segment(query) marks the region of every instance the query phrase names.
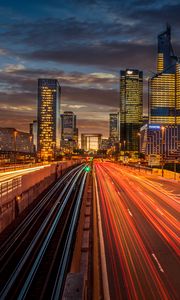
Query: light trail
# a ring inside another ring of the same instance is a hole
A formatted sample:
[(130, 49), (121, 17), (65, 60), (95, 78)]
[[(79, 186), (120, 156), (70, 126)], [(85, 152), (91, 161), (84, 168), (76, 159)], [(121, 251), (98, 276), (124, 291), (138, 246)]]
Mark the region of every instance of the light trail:
[(99, 191), (101, 214), (105, 243), (105, 247), (110, 289), (111, 299), (177, 299), (180, 291), (177, 277), (179, 261), (179, 225), (177, 217), (179, 209), (171, 197), (163, 194), (154, 187), (146, 183), (146, 178), (136, 180), (129, 172), (122, 171), (120, 167), (110, 163), (95, 163), (96, 174)]
[(51, 165), (50, 164), (48, 165), (41, 166), (30, 168), (19, 170), (6, 172), (4, 173), (0, 173), (0, 182), (2, 183), (17, 177), (20, 176), (36, 171), (47, 167)]

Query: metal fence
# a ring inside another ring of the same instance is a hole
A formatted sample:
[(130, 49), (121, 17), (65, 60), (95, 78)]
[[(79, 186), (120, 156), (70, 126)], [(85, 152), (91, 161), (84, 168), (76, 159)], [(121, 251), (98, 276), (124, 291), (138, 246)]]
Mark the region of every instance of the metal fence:
[(1, 206), (0, 209), (0, 213), (2, 213), (7, 209), (8, 209), (12, 206), (12, 202), (13, 198), (22, 192), (20, 192), (22, 181), (21, 175), (20, 177), (15, 178), (7, 181), (5, 182), (0, 183), (0, 202)]

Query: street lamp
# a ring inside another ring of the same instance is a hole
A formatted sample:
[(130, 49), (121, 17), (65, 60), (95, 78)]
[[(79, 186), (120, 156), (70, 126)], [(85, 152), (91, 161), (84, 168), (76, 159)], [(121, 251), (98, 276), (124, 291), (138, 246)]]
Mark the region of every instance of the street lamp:
[(126, 140), (123, 141), (124, 153), (124, 164), (125, 162), (125, 152)]
[(164, 175), (164, 154), (165, 140), (165, 127), (163, 126), (161, 126), (161, 136), (162, 134), (161, 143), (161, 149), (162, 163), (162, 178)]
[(29, 137), (29, 146), (30, 158), (30, 162), (32, 157), (31, 155), (33, 151), (32, 143), (33, 139), (33, 137), (31, 134)]
[(119, 158), (121, 161), (121, 147), (122, 143), (120, 141), (119, 143), (119, 151), (120, 155)]
[(140, 132), (137, 133), (138, 139), (138, 158), (140, 158), (140, 146), (141, 136)]
[(16, 157), (17, 145), (16, 141), (17, 137), (17, 132), (18, 134), (17, 130), (14, 130), (13, 134), (14, 138), (14, 167), (16, 164)]

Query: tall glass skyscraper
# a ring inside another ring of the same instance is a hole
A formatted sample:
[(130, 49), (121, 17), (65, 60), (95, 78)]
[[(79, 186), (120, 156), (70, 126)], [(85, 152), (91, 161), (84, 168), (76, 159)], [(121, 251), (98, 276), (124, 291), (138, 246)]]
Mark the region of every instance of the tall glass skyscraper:
[(76, 127), (76, 116), (73, 112), (69, 111), (65, 111), (61, 116), (61, 147), (72, 147), (77, 148), (78, 142), (78, 130)]
[(60, 91), (61, 93), (59, 82), (55, 79), (39, 79), (38, 82), (38, 123), (37, 148), (39, 157), (43, 160), (52, 160), (55, 156), (56, 150), (60, 148)]
[(174, 53), (171, 42), (171, 29), (169, 25), (168, 25), (165, 31), (158, 35), (158, 46), (157, 69), (157, 73), (151, 78), (150, 83), (150, 104), (149, 119), (150, 123), (155, 124), (161, 124), (165, 125), (170, 124), (180, 124), (180, 62), (177, 56), (174, 55)]
[(116, 143), (120, 141), (120, 130), (119, 113), (110, 113), (109, 116), (109, 138), (113, 146), (114, 143)]
[(143, 117), (142, 119), (143, 111), (143, 72), (138, 70), (130, 69), (125, 70), (120, 72), (120, 136), (121, 148), (128, 151), (138, 151), (139, 146), (138, 143), (138, 133), (143, 123)]

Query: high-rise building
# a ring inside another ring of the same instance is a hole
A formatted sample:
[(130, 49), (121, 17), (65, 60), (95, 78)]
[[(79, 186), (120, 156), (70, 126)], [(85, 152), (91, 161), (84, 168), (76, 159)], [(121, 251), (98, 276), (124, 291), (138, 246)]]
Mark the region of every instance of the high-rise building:
[(31, 138), (32, 138), (33, 144), (35, 151), (37, 151), (37, 120), (33, 120), (33, 122), (29, 124), (29, 130)]
[(162, 159), (162, 155), (165, 159), (176, 159), (180, 157), (180, 125), (170, 125), (164, 126), (157, 124), (146, 124), (140, 128), (140, 151), (146, 155), (146, 156), (151, 155), (159, 155)]
[(143, 72), (138, 70), (130, 69), (125, 70), (120, 72), (120, 140), (122, 145), (124, 145), (124, 150), (131, 151), (138, 151), (138, 133), (142, 125), (143, 119)]
[(78, 140), (78, 130), (76, 127), (76, 116), (73, 112), (69, 111), (65, 111), (61, 116), (61, 147), (64, 148), (77, 148)]
[(149, 113), (149, 122), (152, 124), (161, 124), (165, 125), (170, 124), (180, 124), (180, 62), (178, 58), (174, 53), (171, 42), (171, 29), (169, 25), (168, 25), (165, 31), (158, 35), (158, 46), (157, 69), (157, 73), (151, 78), (150, 83), (150, 93), (149, 98), (150, 102)]
[(24, 132), (17, 130), (14, 128), (6, 128), (0, 127), (0, 151), (10, 153), (10, 152), (25, 153), (23, 154), (30, 153), (34, 153), (33, 143), (32, 141), (32, 137), (30, 133)]
[(56, 79), (39, 79), (38, 82), (38, 126), (37, 148), (40, 159), (45, 160), (53, 160), (55, 156), (56, 152), (60, 147), (60, 95), (61, 91), (59, 83)]
[(115, 145), (113, 144), (119, 142), (120, 138), (120, 128), (119, 113), (110, 113), (109, 116), (109, 140), (110, 140), (112, 145)]

